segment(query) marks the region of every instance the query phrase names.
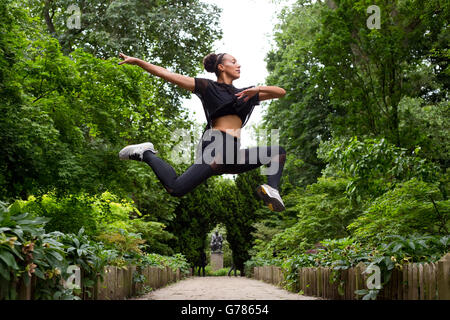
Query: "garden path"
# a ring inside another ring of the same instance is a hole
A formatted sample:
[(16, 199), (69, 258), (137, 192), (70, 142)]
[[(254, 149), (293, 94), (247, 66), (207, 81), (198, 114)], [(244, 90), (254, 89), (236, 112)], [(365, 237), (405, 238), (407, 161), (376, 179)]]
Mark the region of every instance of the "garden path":
[(270, 284), (257, 280), (244, 277), (229, 277), (225, 276), (221, 277), (214, 276), (208, 277), (200, 277), (196, 276), (182, 280), (139, 297), (132, 298), (132, 300), (318, 300), (319, 298), (296, 294)]

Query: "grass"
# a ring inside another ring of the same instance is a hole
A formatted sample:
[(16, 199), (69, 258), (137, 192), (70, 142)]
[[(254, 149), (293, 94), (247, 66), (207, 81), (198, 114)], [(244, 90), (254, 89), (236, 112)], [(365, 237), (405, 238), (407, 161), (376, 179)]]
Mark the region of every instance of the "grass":
[[(227, 276), (228, 273), (230, 269), (230, 267), (223, 268), (215, 271), (212, 271), (212, 269), (210, 265), (206, 265), (205, 270), (206, 276)], [(235, 275), (240, 276), (240, 272), (238, 269)], [(234, 269), (230, 275), (230, 276), (234, 276)], [(195, 274), (198, 275), (198, 274), (199, 273)]]

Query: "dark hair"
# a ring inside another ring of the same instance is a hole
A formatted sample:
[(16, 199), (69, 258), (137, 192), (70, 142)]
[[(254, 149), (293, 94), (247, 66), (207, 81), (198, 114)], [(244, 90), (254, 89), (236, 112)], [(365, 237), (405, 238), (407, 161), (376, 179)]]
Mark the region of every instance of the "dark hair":
[(224, 55), (227, 53), (214, 54), (216, 53), (209, 53), (203, 60), (203, 64), (206, 71), (211, 72), (215, 72), (218, 77), (218, 73), (217, 66), (222, 62)]

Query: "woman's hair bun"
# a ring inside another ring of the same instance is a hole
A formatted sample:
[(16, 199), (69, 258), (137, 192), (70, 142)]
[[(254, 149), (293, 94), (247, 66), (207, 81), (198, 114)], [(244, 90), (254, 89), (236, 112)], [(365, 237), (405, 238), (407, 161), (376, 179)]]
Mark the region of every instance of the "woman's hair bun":
[(206, 71), (211, 72), (215, 72), (215, 65), (217, 60), (219, 56), (218, 55), (214, 53), (209, 53), (203, 60), (203, 64)]

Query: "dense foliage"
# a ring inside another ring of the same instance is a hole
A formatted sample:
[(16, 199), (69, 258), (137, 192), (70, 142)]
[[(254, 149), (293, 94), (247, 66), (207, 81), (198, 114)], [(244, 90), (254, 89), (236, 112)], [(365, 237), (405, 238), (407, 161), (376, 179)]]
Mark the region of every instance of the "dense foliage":
[[(15, 299), (17, 295), (16, 288), (24, 284), (30, 284), (31, 277), (36, 276), (34, 299), (79, 299), (83, 293), (85, 298), (91, 298), (91, 292), (98, 280), (103, 278), (105, 265), (125, 267), (132, 265), (140, 267), (149, 265), (156, 266), (168, 266), (175, 270), (179, 267), (182, 273), (189, 273), (189, 265), (183, 255), (164, 256), (154, 253), (149, 254), (144, 252), (146, 242), (139, 233), (128, 233), (120, 228), (113, 233), (104, 233), (95, 238), (90, 237), (82, 227), (77, 233), (63, 233), (58, 231), (48, 232), (44, 229), (49, 219), (18, 210), (16, 203), (10, 206), (0, 203), (0, 299)], [(79, 266), (83, 277), (82, 288), (66, 288), (61, 280), (67, 280), (70, 275), (68, 271), (69, 266)]]
[[(281, 141), (288, 151), (283, 188), (288, 211), (273, 219), (265, 219), (256, 223), (255, 244), (251, 250), (252, 258), (245, 264), (249, 273), (252, 266), (273, 264), (284, 267), (287, 288), (295, 289), (297, 267), (330, 266), (336, 269), (353, 266), (360, 262), (379, 265), (384, 274), (383, 281), (388, 281), (391, 268), (408, 262), (435, 261), (447, 252), (450, 223), (449, 190), (449, 113), (448, 32), (449, 4), (445, 1), (349, 1), (345, 0), (319, 1), (298, 0), (294, 5), (283, 10), (274, 35), (276, 46), (268, 55), (269, 84), (284, 87), (287, 92), (285, 98), (271, 102), (265, 117), (266, 129), (280, 128)], [(366, 10), (371, 4), (380, 7), (380, 28), (368, 28), (366, 22), (369, 16)], [(367, 298), (376, 298), (376, 292), (359, 292)]]

